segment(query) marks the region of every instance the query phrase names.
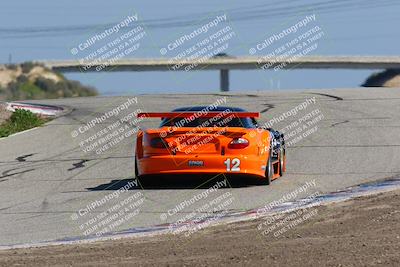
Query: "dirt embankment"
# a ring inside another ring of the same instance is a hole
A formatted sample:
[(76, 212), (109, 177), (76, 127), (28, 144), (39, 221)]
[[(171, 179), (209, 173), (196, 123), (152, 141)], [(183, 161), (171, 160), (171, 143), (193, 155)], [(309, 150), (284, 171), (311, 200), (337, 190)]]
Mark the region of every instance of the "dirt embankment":
[(387, 193), (373, 196), (359, 198), (327, 207), (316, 207), (316, 215), (277, 237), (271, 235), (264, 237), (256, 227), (266, 219), (209, 228), (196, 233), (188, 239), (180, 235), (164, 235), (148, 238), (141, 238), (110, 241), (92, 244), (48, 247), (42, 248), (9, 250), (0, 252), (0, 264), (6, 266), (14, 265), (45, 266), (65, 265), (106, 266), (112, 265), (123, 266), (169, 266), (173, 265), (218, 266), (242, 266), (247, 265), (260, 266), (400, 266), (400, 191)]
[(96, 89), (91, 87), (85, 86), (76, 81), (69, 80), (60, 73), (58, 73), (39, 64), (30, 62), (25, 63), (9, 65), (0, 65), (0, 100), (18, 100), (35, 99), (56, 98), (85, 96), (92, 96), (97, 95)]
[(396, 69), (390, 69), (380, 72), (372, 74), (370, 77), (369, 76), (362, 86), (367, 87), (395, 87), (399, 88), (400, 86), (400, 70)]
[(1, 103), (0, 104), (0, 125), (4, 123), (11, 115), (11, 112), (7, 111), (5, 105)]

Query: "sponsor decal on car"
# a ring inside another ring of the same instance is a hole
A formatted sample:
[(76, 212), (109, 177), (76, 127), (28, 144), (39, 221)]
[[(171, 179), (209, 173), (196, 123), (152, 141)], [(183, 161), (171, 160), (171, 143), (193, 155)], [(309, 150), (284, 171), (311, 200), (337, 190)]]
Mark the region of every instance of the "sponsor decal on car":
[(197, 167), (204, 166), (204, 162), (201, 160), (189, 160), (188, 163), (189, 166)]

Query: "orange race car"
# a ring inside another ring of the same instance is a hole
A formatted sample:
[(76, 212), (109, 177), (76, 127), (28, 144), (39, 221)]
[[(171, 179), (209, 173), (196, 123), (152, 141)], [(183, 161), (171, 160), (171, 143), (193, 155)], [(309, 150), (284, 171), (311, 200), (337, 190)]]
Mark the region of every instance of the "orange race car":
[(152, 118), (159, 117), (162, 121), (160, 127), (156, 129), (141, 129), (138, 133), (136, 145), (135, 170), (136, 178), (144, 175), (177, 174), (236, 174), (256, 176), (262, 184), (270, 184), (272, 180), (281, 176), (285, 170), (286, 160), (284, 135), (272, 129), (263, 129), (258, 126), (255, 118), (260, 116), (258, 112), (247, 112), (241, 108), (223, 107), (197, 106), (176, 109), (171, 112), (154, 113), (139, 113), (138, 118)]

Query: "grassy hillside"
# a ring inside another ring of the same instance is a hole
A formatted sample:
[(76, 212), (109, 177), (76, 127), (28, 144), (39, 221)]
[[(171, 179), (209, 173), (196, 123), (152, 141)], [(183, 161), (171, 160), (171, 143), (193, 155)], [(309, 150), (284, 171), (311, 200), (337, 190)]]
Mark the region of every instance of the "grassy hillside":
[(66, 79), (62, 74), (57, 73), (38, 64), (34, 64), (30, 62), (16, 65), (4, 65), (0, 66), (0, 100), (19, 100), (34, 99), (57, 98), (88, 96), (92, 96), (97, 95), (97, 91), (95, 88), (83, 85), (77, 81), (73, 81)]

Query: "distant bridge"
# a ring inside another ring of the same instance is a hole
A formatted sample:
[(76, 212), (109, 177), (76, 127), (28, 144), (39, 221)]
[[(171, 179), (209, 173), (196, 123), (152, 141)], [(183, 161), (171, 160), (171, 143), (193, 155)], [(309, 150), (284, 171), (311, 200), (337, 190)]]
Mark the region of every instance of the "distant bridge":
[(289, 58), (240, 57), (226, 56), (220, 56), (202, 60), (189, 60), (183, 59), (177, 61), (169, 58), (147, 59), (122, 59), (111, 62), (106, 68), (103, 63), (98, 63), (94, 64), (89, 67), (82, 65), (79, 61), (75, 60), (47, 61), (36, 61), (58, 72), (88, 72), (111, 71), (183, 71), (206, 70), (220, 70), (220, 85), (221, 91), (229, 91), (229, 70), (251, 70), (258, 69), (262, 70), (287, 69), (400, 69), (400, 56), (304, 56), (289, 60)]

